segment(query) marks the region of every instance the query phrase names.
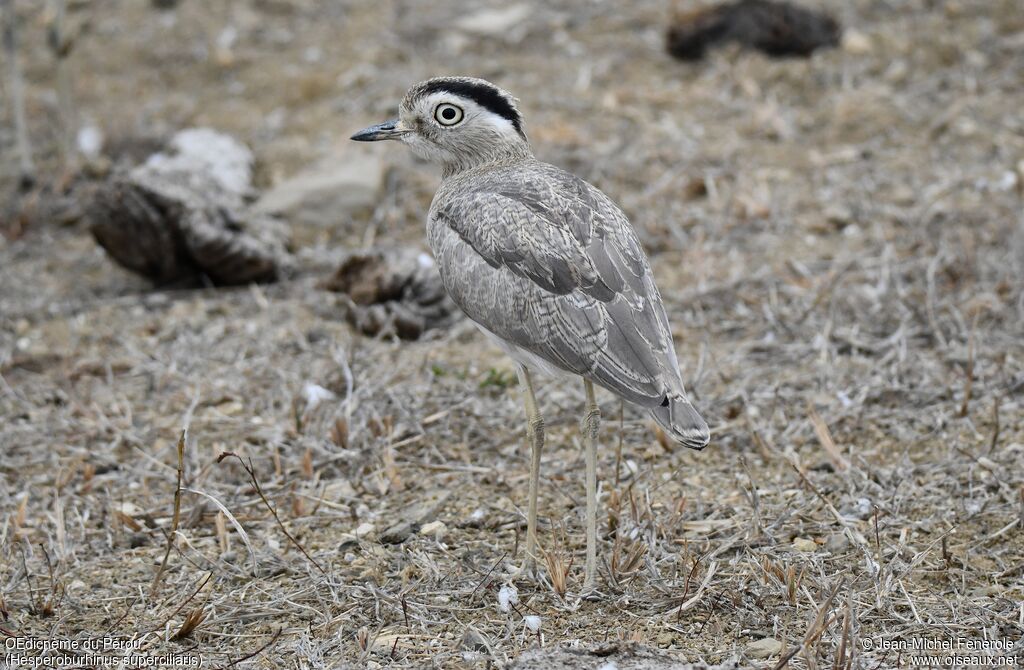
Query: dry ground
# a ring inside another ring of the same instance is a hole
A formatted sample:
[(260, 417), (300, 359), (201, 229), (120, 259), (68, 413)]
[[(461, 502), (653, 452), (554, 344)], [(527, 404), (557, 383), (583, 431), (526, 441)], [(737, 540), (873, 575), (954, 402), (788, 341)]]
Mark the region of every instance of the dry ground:
[[(255, 653), (239, 667), (471, 667), (482, 637), (499, 665), (538, 642), (522, 615), (539, 615), (543, 643), (626, 638), (715, 662), (742, 654), (748, 643), (770, 636), (793, 648), (818, 629), (789, 667), (831, 667), (848, 622), (857, 668), (894, 667), (907, 659), (880, 650), (882, 640), (986, 638), (1019, 642), (1024, 634), (1024, 249), (1021, 186), (1024, 155), (1024, 17), (1016, 0), (826, 2), (858, 36), (843, 49), (785, 62), (727, 49), (694, 66), (671, 61), (661, 50), (668, 8), (661, 2), (551, 2), (504, 35), (481, 38), (451, 29), (463, 3), (248, 0), (194, 2), (162, 14), (139, 0), (76, 2), (75, 19), (92, 23), (73, 53), (79, 114), (115, 138), (207, 124), (247, 140), (261, 161), (264, 184), (291, 173), (369, 122), (387, 119), (408, 84), (436, 73), (468, 73), (492, 78), (520, 96), (537, 154), (593, 180), (623, 205), (646, 243), (673, 323), (688, 385), (713, 428), (713, 446), (699, 454), (663, 448), (639, 414), (602, 395), (602, 599), (579, 601), (582, 566), (582, 463), (576, 426), (583, 391), (558, 381), (542, 388), (549, 433), (542, 483), (543, 542), (557, 564), (570, 565), (567, 592), (512, 576), (521, 560), (527, 473), (520, 406), (509, 363), (466, 323), (413, 344), (358, 337), (340, 320), (337, 299), (315, 287), (327, 270), (313, 261), (286, 283), (233, 290), (157, 291), (106, 261), (83, 227), (40, 222), (0, 245), (0, 620), (5, 635), (63, 638), (144, 634), (145, 655), (195, 650), (214, 668)], [(331, 222), (299, 254), (308, 260), (367, 243), (422, 245), (422, 220), (437, 178), (395, 146), (379, 147), (394, 167), (376, 211)], [(45, 169), (55, 170), (56, 113), (39, 3), (20, 1), (32, 131)], [(388, 545), (378, 539), (425, 501), (439, 501), (440, 530)], [(181, 524), (158, 589), (151, 589), (172, 523), (179, 430), (188, 424), (183, 487)], [(301, 393), (307, 382), (333, 389), (339, 398), (305, 413)], [(11, 184), (16, 165), (7, 114), (2, 134), (4, 184)], [(511, 580), (519, 587), (518, 611), (499, 612), (497, 590)], [(235, 459), (216, 462), (225, 450), (252, 461), (260, 492)], [(206, 615), (189, 637), (168, 641), (196, 610)], [(229, 24), (238, 32), (231, 54), (215, 46)]]

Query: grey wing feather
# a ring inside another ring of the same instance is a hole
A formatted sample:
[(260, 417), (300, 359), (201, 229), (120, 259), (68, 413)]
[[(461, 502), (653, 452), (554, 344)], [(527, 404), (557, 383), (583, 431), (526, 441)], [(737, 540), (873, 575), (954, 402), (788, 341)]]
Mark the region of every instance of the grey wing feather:
[(654, 408), (666, 402), (666, 394), (685, 397), (667, 319), (647, 259), (626, 217), (603, 193), (576, 177), (550, 165), (535, 162), (525, 166), (499, 168), (439, 194), (430, 212), (429, 235), (442, 278), (453, 299), (469, 316), (496, 335), (569, 372), (579, 374), (637, 404)]

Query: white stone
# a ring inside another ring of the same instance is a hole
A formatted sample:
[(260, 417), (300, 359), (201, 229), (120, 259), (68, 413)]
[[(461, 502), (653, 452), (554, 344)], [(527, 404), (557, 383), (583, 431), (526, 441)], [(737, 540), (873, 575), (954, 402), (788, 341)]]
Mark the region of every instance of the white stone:
[(508, 585), (503, 585), (499, 591), (498, 598), (499, 610), (504, 613), (506, 613), (510, 611), (512, 605), (519, 603), (518, 591), (515, 585)]
[(847, 30), (842, 38), (842, 48), (848, 53), (855, 55), (864, 55), (871, 52), (873, 47), (871, 39), (863, 33), (853, 30)]
[(337, 397), (333, 392), (315, 383), (307, 382), (303, 388), (303, 396), (306, 401), (306, 412), (310, 412), (314, 410), (324, 402), (333, 400)]
[(145, 168), (160, 173), (175, 172), (192, 173), (212, 178), (227, 192), (241, 196), (249, 192), (251, 188), (254, 158), (252, 152), (242, 143), (230, 136), (207, 128), (191, 128), (179, 132), (171, 140), (169, 153), (155, 153), (146, 160)]
[(269, 189), (254, 205), (255, 210), (284, 217), (293, 223), (321, 227), (333, 225), (355, 213), (371, 209), (379, 202), (385, 179), (386, 167), (382, 158), (363, 149), (353, 148), (335, 154)]
[(460, 19), (454, 24), (457, 28), (466, 32), (482, 36), (499, 36), (513, 28), (529, 16), (532, 10), (528, 4), (514, 4), (500, 9), (482, 9)]
[(818, 546), (814, 541), (806, 538), (795, 538), (792, 543), (794, 548), (798, 551), (803, 552), (813, 552), (817, 550)]
[(82, 127), (77, 134), (76, 141), (79, 152), (84, 156), (90, 159), (94, 159), (100, 156), (104, 142), (104, 137), (102, 132), (95, 124), (90, 124)]
[(432, 536), (438, 539), (444, 536), (447, 531), (447, 525), (442, 521), (437, 520), (424, 524), (420, 529), (420, 534), (428, 537)]

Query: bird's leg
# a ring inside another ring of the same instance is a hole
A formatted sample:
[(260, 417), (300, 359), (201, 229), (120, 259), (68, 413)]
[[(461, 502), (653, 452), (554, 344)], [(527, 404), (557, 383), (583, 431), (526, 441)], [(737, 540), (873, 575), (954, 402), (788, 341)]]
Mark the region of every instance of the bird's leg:
[(597, 447), (600, 417), (600, 409), (596, 402), (593, 384), (584, 378), (584, 386), (586, 398), (585, 414), (581, 426), (585, 450), (586, 470), (586, 553), (584, 593), (595, 591), (596, 561), (597, 473)]
[(520, 365), (518, 369), (519, 382), (523, 389), (524, 401), (527, 418), (527, 435), (531, 450), (526, 551), (526, 565), (528, 574), (534, 572), (537, 541), (537, 503), (541, 454), (544, 442), (544, 424), (543, 419), (538, 409), (531, 376), (528, 368)]

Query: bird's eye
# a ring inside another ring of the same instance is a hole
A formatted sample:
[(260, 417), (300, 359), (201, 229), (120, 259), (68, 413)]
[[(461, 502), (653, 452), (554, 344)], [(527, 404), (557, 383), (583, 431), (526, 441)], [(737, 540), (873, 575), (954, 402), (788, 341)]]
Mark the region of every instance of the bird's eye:
[(444, 103), (437, 106), (434, 116), (438, 123), (444, 126), (452, 126), (462, 121), (464, 115), (462, 109), (452, 104)]

